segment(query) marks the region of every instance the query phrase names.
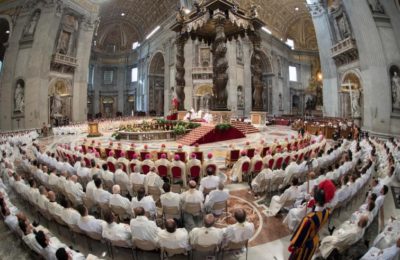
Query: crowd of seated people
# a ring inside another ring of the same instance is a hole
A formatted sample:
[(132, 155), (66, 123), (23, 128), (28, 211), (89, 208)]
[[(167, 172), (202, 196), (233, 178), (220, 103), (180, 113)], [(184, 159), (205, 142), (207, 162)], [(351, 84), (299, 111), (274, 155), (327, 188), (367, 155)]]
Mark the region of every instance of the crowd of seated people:
[[(170, 182), (163, 182), (158, 199), (147, 193), (144, 185), (135, 192), (127, 193), (128, 197), (122, 195), (120, 185), (114, 183), (111, 187), (113, 194), (103, 188), (103, 183), (101, 171), (89, 171), (86, 185), (81, 186), (82, 178), (73, 172), (63, 171), (57, 169), (64, 166), (52, 160), (42, 160), (35, 156), (41, 154), (34, 145), (23, 148), (25, 152), (32, 149), (22, 160), (7, 161), (8, 154), (3, 154), (1, 171), (3, 180), (19, 197), (33, 206), (43, 217), (69, 227), (73, 231), (83, 233), (92, 238), (100, 238), (117, 245), (126, 247), (135, 246), (135, 241), (150, 241), (158, 248), (184, 248), (188, 249), (193, 245), (189, 237), (199, 237), (198, 228), (202, 229), (203, 223), (207, 223), (206, 228), (212, 230), (217, 239), (217, 247), (222, 248), (232, 242), (246, 242), (254, 235), (254, 224), (246, 222), (246, 212), (241, 209), (234, 210), (234, 216), (239, 225), (235, 224), (226, 228), (213, 228), (214, 218), (222, 214), (221, 208), (214, 208), (213, 205), (222, 202), (226, 203), (229, 196), (222, 183), (211, 168), (207, 170), (207, 176), (201, 184), (202, 192), (198, 189), (197, 184), (193, 179), (188, 182), (188, 190), (180, 194), (172, 192)], [(174, 206), (183, 214), (176, 216), (168, 216)], [(208, 246), (209, 242), (202, 239), (196, 239), (198, 246)], [(148, 192), (154, 182), (148, 181)], [(113, 209), (120, 207), (124, 209), (123, 213)], [(131, 223), (124, 224), (129, 218)], [(171, 237), (179, 237), (173, 241)], [(18, 151), (16, 157), (21, 157)], [(129, 195), (134, 195), (130, 201)], [(160, 224), (160, 217), (164, 219)], [(56, 259), (50, 257), (45, 259)]]

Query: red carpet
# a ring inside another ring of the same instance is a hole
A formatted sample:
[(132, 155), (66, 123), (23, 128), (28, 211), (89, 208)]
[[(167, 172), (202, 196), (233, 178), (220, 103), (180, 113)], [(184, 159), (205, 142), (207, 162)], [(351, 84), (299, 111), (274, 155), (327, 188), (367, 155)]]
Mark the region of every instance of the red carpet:
[(229, 140), (233, 139), (244, 138), (245, 134), (236, 128), (234, 127), (224, 131), (216, 130), (214, 126), (202, 125), (184, 136), (176, 142), (186, 145), (202, 144), (215, 142)]
[(239, 121), (232, 121), (231, 124), (240, 131), (244, 134), (258, 133), (259, 131), (259, 129), (258, 129), (251, 124)]

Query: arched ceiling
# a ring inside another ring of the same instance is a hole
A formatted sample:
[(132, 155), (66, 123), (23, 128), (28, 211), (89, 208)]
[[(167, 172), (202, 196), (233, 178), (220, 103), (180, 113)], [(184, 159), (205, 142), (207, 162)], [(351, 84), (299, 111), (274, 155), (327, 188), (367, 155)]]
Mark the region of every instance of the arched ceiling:
[[(163, 21), (172, 15), (175, 14), (180, 4), (180, 0), (91, 0), (100, 4), (100, 24), (98, 34), (104, 38), (101, 34), (107, 32), (111, 24), (125, 23), (126, 34), (131, 42), (128, 45), (135, 41), (142, 41), (148, 33)], [(249, 9), (253, 3), (258, 7), (259, 18), (264, 21), (275, 36), (282, 39), (291, 38), (295, 41), (295, 47), (301, 49), (316, 49), (316, 40), (314, 27), (308, 10), (304, 0), (233, 0), (245, 9)], [(115, 35), (121, 35), (116, 32)]]

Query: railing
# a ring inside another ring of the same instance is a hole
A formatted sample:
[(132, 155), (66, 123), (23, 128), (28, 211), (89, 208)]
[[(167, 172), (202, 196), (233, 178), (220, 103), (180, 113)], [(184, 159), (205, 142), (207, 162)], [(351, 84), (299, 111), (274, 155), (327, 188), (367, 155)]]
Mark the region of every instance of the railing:
[(357, 49), (356, 41), (353, 39), (349, 37), (342, 41), (341, 41), (335, 45), (331, 48), (332, 56), (333, 57), (340, 55), (349, 51)]
[(52, 61), (55, 63), (61, 64), (74, 67), (77, 67), (77, 59), (73, 57), (65, 55), (58, 53), (57, 53), (52, 56)]

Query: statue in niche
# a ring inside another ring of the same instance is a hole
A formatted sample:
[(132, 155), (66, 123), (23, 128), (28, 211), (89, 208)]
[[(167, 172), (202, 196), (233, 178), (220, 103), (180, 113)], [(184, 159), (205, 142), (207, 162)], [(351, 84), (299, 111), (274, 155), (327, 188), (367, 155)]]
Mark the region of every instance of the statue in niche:
[(377, 13), (385, 14), (383, 13), (385, 13), (382, 5), (380, 2), (380, 0), (368, 0), (368, 3), (372, 12)]
[(68, 54), (69, 44), (70, 37), (70, 33), (66, 32), (67, 31), (62, 31), (60, 35), (60, 36), (57, 48), (57, 52), (62, 54), (66, 55)]
[(40, 17), (40, 11), (38, 10), (36, 11), (35, 11), (31, 18), (31, 19), (24, 29), (24, 31), (23, 35), (26, 36), (33, 36), (35, 32), (36, 27)]
[(242, 43), (238, 40), (236, 42), (236, 54), (237, 62), (243, 62), (243, 47)]
[(253, 4), (250, 6), (250, 17), (255, 18), (259, 17), (258, 16), (258, 6)]
[(51, 115), (54, 117), (61, 117), (62, 115), (62, 100), (59, 94), (57, 92), (53, 95), (52, 99), (51, 110)]
[(342, 40), (343, 40), (350, 36), (350, 31), (349, 26), (346, 15), (344, 13), (336, 19), (337, 25), (339, 31), (339, 35), (340, 35)]
[(238, 108), (244, 108), (244, 98), (243, 91), (242, 87), (239, 86), (237, 90), (237, 103)]
[(21, 82), (19, 81), (18, 81), (15, 89), (14, 98), (14, 103), (15, 107), (14, 111), (17, 112), (23, 112), (24, 110), (24, 87), (23, 87)]
[(392, 101), (393, 105), (397, 106), (398, 108), (400, 105), (400, 77), (399, 77), (397, 72), (395, 71), (391, 80), (392, 90)]
[(279, 110), (282, 111), (283, 109), (282, 95), (283, 94), (279, 93), (279, 105), (278, 103), (279, 107)]
[(355, 119), (356, 118), (361, 116), (360, 101), (360, 97), (361, 95), (360, 90), (354, 90), (352, 91), (351, 92), (351, 99), (352, 115)]

